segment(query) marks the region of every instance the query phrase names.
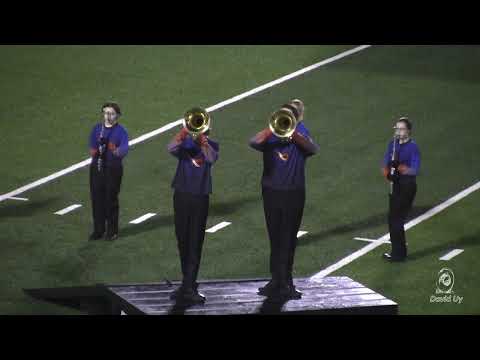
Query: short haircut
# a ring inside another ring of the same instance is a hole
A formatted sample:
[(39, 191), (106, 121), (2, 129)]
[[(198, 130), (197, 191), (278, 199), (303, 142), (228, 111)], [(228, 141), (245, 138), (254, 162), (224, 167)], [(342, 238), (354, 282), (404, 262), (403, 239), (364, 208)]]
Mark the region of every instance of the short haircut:
[(102, 111), (106, 108), (109, 107), (113, 108), (118, 115), (121, 115), (121, 111), (119, 105), (117, 103), (113, 102), (107, 102), (105, 103), (104, 103), (101, 109)]
[(304, 103), (299, 99), (292, 99), (289, 103), (297, 108), (297, 109), (299, 113), (303, 114), (304, 110)]
[(299, 111), (296, 107), (291, 104), (284, 104), (282, 107), (282, 108), (290, 110), (294, 114), (295, 118), (297, 118), (298, 120), (299, 114), (300, 116)]

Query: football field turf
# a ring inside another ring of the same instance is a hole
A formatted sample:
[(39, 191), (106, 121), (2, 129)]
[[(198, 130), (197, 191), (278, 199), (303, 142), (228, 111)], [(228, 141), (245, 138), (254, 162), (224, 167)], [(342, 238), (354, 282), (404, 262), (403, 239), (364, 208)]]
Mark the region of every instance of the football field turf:
[[(386, 222), (388, 185), (380, 174), (380, 162), (392, 132), (393, 118), (407, 113), (414, 122), (414, 136), (422, 152), (422, 167), (412, 219), (478, 181), (480, 165), (476, 160), (480, 78), (477, 68), (480, 58), (480, 48), (473, 46), (374, 46), (214, 111), (211, 137), (220, 142), (220, 157), (213, 170), (213, 190), (207, 227), (226, 221), (232, 224), (206, 237), (199, 278), (203, 279), (268, 277), (268, 246), (259, 184), (262, 168), (261, 155), (248, 147), (248, 138), (265, 126), (270, 113), (291, 98), (301, 98), (306, 106), (305, 122), (321, 151), (307, 161), (307, 200), (301, 230), (309, 232), (300, 238), (295, 260), (294, 276), (310, 276), (366, 245), (353, 237), (378, 238), (387, 232)], [(289, 73), (335, 55), (354, 46), (204, 46), (28, 47), (0, 47), (2, 79), (0, 113), (4, 162), (2, 167), (1, 194), (87, 158), (86, 136), (99, 117), (99, 107), (106, 99), (118, 100), (124, 113), (121, 122), (128, 128), (131, 139), (180, 118), (186, 109), (195, 105), (207, 107)], [(171, 183), (177, 161), (165, 151), (167, 144), (179, 126), (131, 148), (126, 160), (120, 202), (120, 238), (115, 242), (87, 242), (91, 222), (87, 167), (17, 196), (28, 197), (29, 202), (7, 200), (0, 203), (0, 314), (70, 314), (76, 311), (28, 299), (21, 289), (105, 283), (151, 282), (179, 278), (180, 270), (174, 233)], [(401, 314), (480, 313), (478, 302), (478, 271), (474, 261), (479, 256), (476, 194), (472, 195), (407, 232), (411, 261), (404, 264), (385, 264), (380, 257), (383, 245), (334, 274), (347, 275), (399, 303)], [(456, 275), (454, 291), (464, 297), (463, 304), (430, 304), (439, 269), (449, 265)], [(455, 247), (466, 250), (446, 264), (437, 259)], [(52, 213), (76, 203), (83, 206), (61, 217)], [(158, 214), (137, 226), (128, 222), (147, 213)]]
[[(342, 269), (338, 273), (354, 278), (358, 281), (368, 283), (371, 288), (400, 304), (400, 314), (416, 315), (473, 314), (480, 314), (478, 302), (480, 292), (477, 285), (480, 274), (478, 264), (480, 230), (478, 202), (480, 198), (480, 194), (474, 193), (460, 203), (454, 205), (448, 210), (412, 229), (408, 233), (408, 239), (410, 255), (409, 262), (393, 265), (380, 261), (381, 254), (387, 249), (389, 245), (383, 245)], [(444, 267), (451, 269), (454, 273), (452, 294), (436, 294), (438, 275)], [(465, 251), (447, 262), (438, 260), (454, 249), (460, 249)]]

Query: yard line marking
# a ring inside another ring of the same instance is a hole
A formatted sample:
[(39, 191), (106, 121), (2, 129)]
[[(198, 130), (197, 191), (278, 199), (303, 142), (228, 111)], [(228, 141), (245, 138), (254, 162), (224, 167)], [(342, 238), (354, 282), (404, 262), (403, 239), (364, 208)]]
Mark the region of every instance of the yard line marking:
[(297, 236), (297, 238), (299, 238), (309, 233), (307, 232), (309, 231), (298, 231)]
[(7, 199), (22, 201), (29, 201), (29, 199), (27, 198), (15, 197), (11, 197)]
[(72, 205), (67, 207), (54, 213), (54, 214), (59, 215), (64, 215), (82, 206), (81, 204), (74, 204)]
[[(360, 249), (312, 276), (309, 280), (319, 280), (364, 255), (385, 243), (385, 241), (390, 240), (390, 234), (387, 233), (376, 241)], [(434, 216), (449, 207), (476, 191), (480, 188), (480, 181), (464, 190), (440, 204), (431, 209), (422, 215), (412, 220), (405, 225), (405, 230), (407, 230)]]
[(362, 45), (343, 52), (337, 55), (304, 68), (258, 87), (246, 92), (219, 103), (206, 109), (208, 111), (213, 111), (220, 108), (243, 99), (247, 97), (260, 92), (264, 90), (299, 76), (323, 66), (341, 59), (348, 56), (366, 49), (373, 45)]
[(442, 257), (438, 259), (442, 261), (448, 261), (455, 257), (456, 256), (464, 252), (464, 250), (462, 249), (454, 249)]
[[(378, 240), (371, 239), (358, 237), (355, 237), (354, 240), (362, 241), (366, 242), (370, 242), (370, 243), (378, 241)], [(383, 243), (390, 243), (390, 241), (386, 241)]]
[(138, 143), (140, 143), (155, 136), (167, 131), (179, 125), (183, 124), (183, 118), (167, 124), (155, 130), (148, 133), (142, 135), (130, 141), (129, 142), (129, 146), (132, 146)]
[[(233, 103), (241, 100), (247, 97), (284, 82), (313, 70), (351, 55), (371, 47), (373, 45), (362, 45), (343, 52), (319, 62), (282, 77), (243, 93), (209, 107), (205, 109), (210, 112), (216, 110)], [(14, 196), (39, 186), (84, 167), (91, 163), (91, 157), (83, 161), (59, 171), (5, 194), (0, 195), (0, 202), (5, 200), (10, 197)], [(183, 118), (165, 125), (160, 128), (147, 133), (129, 141), (129, 145), (132, 146), (164, 132), (183, 123)]]
[(73, 165), (55, 173), (48, 176), (35, 181), (22, 187), (0, 196), (0, 202), (12, 197), (22, 193), (26, 191), (39, 186), (57, 178), (72, 172), (85, 166), (91, 163), (91, 159), (90, 158), (78, 163)]
[(206, 230), (207, 233), (214, 233), (218, 231), (223, 228), (227, 227), (227, 226), (231, 225), (231, 222), (222, 222)]
[(130, 224), (138, 224), (143, 222), (152, 217), (156, 215), (156, 213), (148, 213), (138, 218), (131, 221), (130, 220)]

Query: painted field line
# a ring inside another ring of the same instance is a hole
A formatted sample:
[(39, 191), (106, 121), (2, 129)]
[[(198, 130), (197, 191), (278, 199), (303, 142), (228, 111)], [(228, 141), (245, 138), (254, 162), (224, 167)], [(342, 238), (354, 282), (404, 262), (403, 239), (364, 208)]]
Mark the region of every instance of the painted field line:
[(81, 204), (74, 204), (72, 205), (67, 207), (54, 213), (54, 214), (63, 216), (64, 215), (82, 206)]
[[(376, 240), (369, 244), (344, 258), (321, 271), (311, 277), (310, 280), (318, 280), (336, 271), (341, 268), (385, 243), (385, 241), (390, 240), (390, 234), (388, 233)], [(412, 220), (405, 225), (405, 230), (407, 230), (434, 216), (449, 207), (476, 191), (480, 188), (480, 181), (462, 191), (418, 217)]]
[[(376, 242), (379, 240), (365, 238), (359, 237), (355, 237), (354, 240), (362, 241), (367, 242), (371, 242), (369, 243)], [(384, 243), (390, 243), (390, 241), (384, 241)]]
[(309, 233), (307, 232), (309, 231), (298, 231), (297, 236), (297, 238), (299, 238)]
[(206, 230), (207, 233), (214, 233), (232, 224), (230, 223), (232, 222), (222, 222)]
[(7, 198), (11, 200), (24, 201), (29, 201), (29, 199), (28, 198), (14, 197), (9, 197), (11, 198)]
[(462, 249), (455, 249), (449, 252), (445, 255), (444, 256), (439, 258), (439, 260), (444, 261), (448, 261), (455, 257), (464, 252), (464, 250)]
[(140, 217), (129, 222), (131, 224), (138, 224), (143, 222), (150, 218), (155, 216), (157, 214), (155, 213), (148, 213)]
[[(339, 60), (371, 47), (373, 45), (362, 45), (343, 52), (319, 62), (272, 81), (253, 89), (209, 107), (205, 109), (210, 112), (226, 106), (279, 84), (328, 64)], [(46, 183), (84, 167), (91, 163), (91, 159), (89, 158), (78, 163), (40, 179), (0, 196), (0, 202)], [(147, 133), (129, 141), (129, 145), (132, 146), (164, 132), (183, 123), (183, 119), (178, 120), (167, 124), (160, 128)]]

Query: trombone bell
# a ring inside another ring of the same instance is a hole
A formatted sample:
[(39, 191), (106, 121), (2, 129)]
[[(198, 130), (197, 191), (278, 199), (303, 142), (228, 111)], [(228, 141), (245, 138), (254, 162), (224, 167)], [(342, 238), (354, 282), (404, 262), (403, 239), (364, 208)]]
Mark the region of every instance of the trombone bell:
[(273, 134), (282, 139), (289, 138), (294, 132), (296, 128), (297, 124), (297, 120), (295, 116), (291, 110), (283, 108), (273, 113), (269, 121), (269, 127)]
[(192, 137), (196, 137), (204, 133), (210, 129), (211, 118), (208, 112), (204, 109), (195, 107), (191, 109), (184, 114), (183, 124)]

